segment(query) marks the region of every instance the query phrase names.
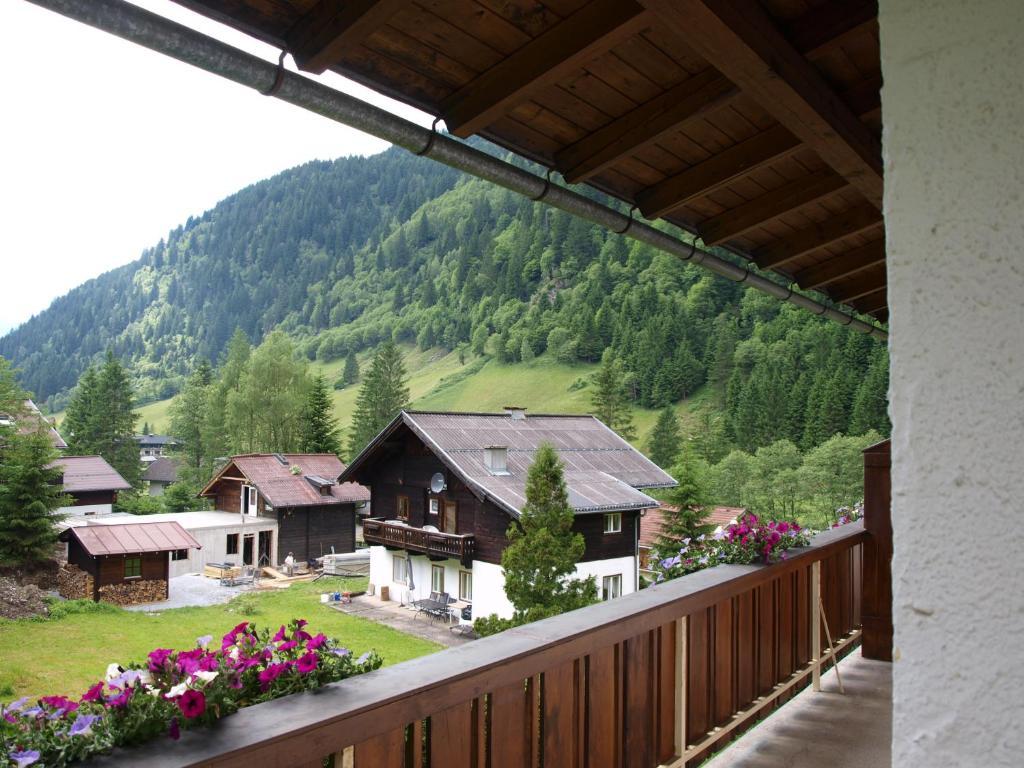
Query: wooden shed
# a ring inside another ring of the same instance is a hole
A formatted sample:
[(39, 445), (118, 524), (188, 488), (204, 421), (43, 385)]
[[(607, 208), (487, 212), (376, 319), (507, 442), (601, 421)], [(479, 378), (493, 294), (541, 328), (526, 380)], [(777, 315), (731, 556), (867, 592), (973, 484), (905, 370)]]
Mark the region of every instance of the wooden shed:
[(88, 599), (125, 605), (166, 600), (169, 595), (169, 554), (202, 547), (178, 522), (147, 523), (112, 525), (88, 525), (69, 528), (60, 534), (60, 539), (68, 544), (68, 562), (61, 571), (59, 587), (62, 596), (71, 599)]

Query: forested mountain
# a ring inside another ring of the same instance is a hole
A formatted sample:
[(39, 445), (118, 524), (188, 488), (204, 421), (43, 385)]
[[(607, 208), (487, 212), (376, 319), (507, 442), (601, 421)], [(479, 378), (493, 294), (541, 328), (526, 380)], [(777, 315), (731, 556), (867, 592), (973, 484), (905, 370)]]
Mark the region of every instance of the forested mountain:
[(884, 346), (866, 337), (567, 216), (397, 149), (372, 157), (310, 163), (243, 190), (177, 230), (134, 263), (88, 282), (0, 341), (0, 353), (23, 368), (23, 384), (42, 398), (63, 394), (88, 362), (110, 347), (133, 367), (138, 394), (151, 398), (169, 395), (188, 373), (195, 357), (218, 360), (236, 325), (257, 342), (275, 326), (293, 335), (309, 358), (336, 359), (391, 339), (518, 362), (546, 353), (565, 362), (598, 360), (607, 346), (619, 356), (633, 400), (650, 408), (674, 402), (707, 385), (714, 412), (708, 411), (703, 437), (721, 447), (708, 456), (736, 447), (749, 451), (784, 437), (807, 449), (837, 432), (860, 434), (873, 427), (887, 433), (885, 410), (887, 362)]

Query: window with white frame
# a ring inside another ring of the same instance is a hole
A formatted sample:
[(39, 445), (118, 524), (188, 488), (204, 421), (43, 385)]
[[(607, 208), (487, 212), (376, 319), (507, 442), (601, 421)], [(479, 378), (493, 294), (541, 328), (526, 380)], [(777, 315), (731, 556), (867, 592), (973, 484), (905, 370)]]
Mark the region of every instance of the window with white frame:
[(617, 574), (603, 577), (602, 584), (602, 592), (604, 600), (610, 600), (620, 597), (622, 593), (622, 578), (621, 574)]
[(464, 601), (468, 602), (472, 602), (473, 598), (472, 593), (472, 573), (467, 571), (459, 571), (459, 598)]
[(622, 529), (622, 516), (621, 512), (614, 512), (604, 514), (604, 533), (620, 533)]
[(429, 500), (429, 514), (435, 516), (439, 515), (439, 499), (435, 497), (431, 497)]
[(445, 592), (445, 571), (444, 566), (438, 565), (433, 565), (431, 569), (431, 590), (435, 592)]
[(405, 583), (407, 580), (407, 564), (408, 562), (406, 558), (395, 556), (392, 561), (393, 569), (393, 582), (398, 583)]

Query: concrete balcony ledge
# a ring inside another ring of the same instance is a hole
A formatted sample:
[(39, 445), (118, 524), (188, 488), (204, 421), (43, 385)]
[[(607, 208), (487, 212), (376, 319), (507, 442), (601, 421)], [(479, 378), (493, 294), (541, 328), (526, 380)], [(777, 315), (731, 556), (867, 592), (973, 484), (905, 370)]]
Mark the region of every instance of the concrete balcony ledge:
[(704, 768), (852, 768), (889, 768), (891, 764), (892, 718), (892, 667), (890, 663), (865, 659), (857, 651), (840, 662), (839, 668), (846, 694), (840, 694), (835, 673), (831, 668), (822, 678), (822, 691), (816, 692), (808, 687), (728, 747), (704, 764)]

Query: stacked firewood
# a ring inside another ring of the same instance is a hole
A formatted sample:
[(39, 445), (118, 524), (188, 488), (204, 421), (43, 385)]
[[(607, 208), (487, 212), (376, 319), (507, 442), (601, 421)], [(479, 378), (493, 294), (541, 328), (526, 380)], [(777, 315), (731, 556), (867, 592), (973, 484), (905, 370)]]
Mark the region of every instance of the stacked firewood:
[(90, 574), (84, 571), (74, 564), (64, 563), (57, 574), (58, 590), (59, 595), (66, 599), (91, 599), (93, 595), (93, 580)]
[(162, 601), (167, 599), (167, 582), (160, 580), (142, 580), (106, 585), (99, 588), (100, 601), (117, 605), (129, 605)]

